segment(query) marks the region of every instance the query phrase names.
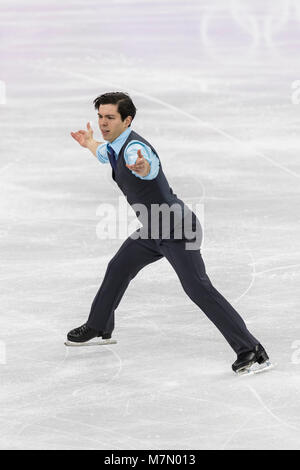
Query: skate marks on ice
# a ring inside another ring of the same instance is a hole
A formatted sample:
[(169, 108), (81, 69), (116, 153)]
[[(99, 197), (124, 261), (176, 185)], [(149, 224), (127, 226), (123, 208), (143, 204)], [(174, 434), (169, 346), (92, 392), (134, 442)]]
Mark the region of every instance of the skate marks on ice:
[[(254, 411), (253, 409), (253, 414), (248, 416), (245, 420), (241, 421), (241, 424), (227, 437), (225, 441), (220, 447), (221, 450), (230, 449), (232, 448), (231, 444), (234, 439), (238, 438), (240, 434), (249, 432), (255, 429), (257, 430), (256, 424), (254, 429), (253, 426), (253, 417), (254, 417), (261, 412), (265, 412), (271, 419), (270, 425), (265, 422), (262, 428), (267, 431), (275, 428), (275, 426), (280, 427), (280, 432), (284, 435), (283, 429), (287, 429), (299, 433), (300, 429), (299, 427), (294, 425), (283, 419), (279, 416), (273, 411), (277, 408), (271, 402), (268, 406), (261, 396), (254, 387), (246, 382), (237, 382), (240, 384), (244, 384), (246, 388), (254, 397), (257, 401), (260, 406)], [(277, 424), (271, 424), (274, 420)]]
[(285, 421), (278, 416), (273, 412), (269, 406), (267, 406), (263, 400), (258, 392), (254, 388), (254, 387), (247, 384), (247, 387), (254, 396), (265, 411), (273, 418), (279, 423), (285, 427), (290, 428), (288, 429), (296, 430), (299, 434), (300, 429), (299, 427), (291, 424)]

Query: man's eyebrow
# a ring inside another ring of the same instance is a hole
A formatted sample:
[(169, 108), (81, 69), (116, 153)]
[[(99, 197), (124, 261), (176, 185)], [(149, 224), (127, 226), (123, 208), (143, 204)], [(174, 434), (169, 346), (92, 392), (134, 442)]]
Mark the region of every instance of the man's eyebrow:
[[(108, 116), (116, 117), (115, 116), (117, 115), (111, 114), (106, 114), (108, 115), (103, 115), (107, 117)], [(102, 116), (98, 111), (98, 114), (97, 112), (98, 116)]]

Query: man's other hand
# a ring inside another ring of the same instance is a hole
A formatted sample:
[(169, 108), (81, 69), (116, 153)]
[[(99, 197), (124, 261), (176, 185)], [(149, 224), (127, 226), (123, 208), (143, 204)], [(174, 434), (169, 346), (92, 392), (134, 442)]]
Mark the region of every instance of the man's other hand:
[(141, 152), (141, 149), (137, 151), (138, 156), (136, 161), (135, 164), (131, 165), (126, 164), (126, 167), (135, 172), (139, 175), (144, 177), (148, 175), (150, 171), (151, 167), (149, 163), (144, 157)]

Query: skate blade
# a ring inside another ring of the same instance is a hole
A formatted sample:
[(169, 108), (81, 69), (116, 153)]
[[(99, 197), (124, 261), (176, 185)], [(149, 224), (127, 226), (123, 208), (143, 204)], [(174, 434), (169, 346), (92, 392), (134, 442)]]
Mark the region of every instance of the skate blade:
[(64, 344), (69, 347), (73, 347), (94, 346), (105, 345), (112, 344), (116, 344), (117, 342), (116, 340), (108, 339), (104, 339), (100, 340), (90, 341), (79, 343), (69, 341), (65, 341)]
[(249, 367), (247, 368), (242, 369), (236, 373), (239, 376), (246, 376), (253, 375), (259, 373), (268, 371), (274, 368), (277, 364), (274, 364), (269, 361), (265, 361), (265, 362), (261, 364), (255, 363)]

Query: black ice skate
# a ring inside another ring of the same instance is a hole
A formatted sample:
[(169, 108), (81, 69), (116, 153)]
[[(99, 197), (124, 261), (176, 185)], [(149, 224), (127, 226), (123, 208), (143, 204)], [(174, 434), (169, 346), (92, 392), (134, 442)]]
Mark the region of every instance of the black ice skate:
[[(70, 331), (67, 336), (68, 341), (64, 342), (66, 346), (74, 346), (76, 347), (81, 346), (89, 346), (110, 344), (114, 344), (117, 342), (111, 339), (111, 333), (99, 331), (93, 329), (87, 326), (86, 322), (85, 324), (81, 326)], [(96, 339), (92, 341), (95, 338), (103, 338), (101, 339)]]
[(259, 344), (251, 351), (239, 354), (237, 359), (232, 366), (233, 371), (240, 375), (246, 375), (253, 374), (267, 370), (273, 368), (274, 366), (270, 361), (268, 356), (264, 348)]

